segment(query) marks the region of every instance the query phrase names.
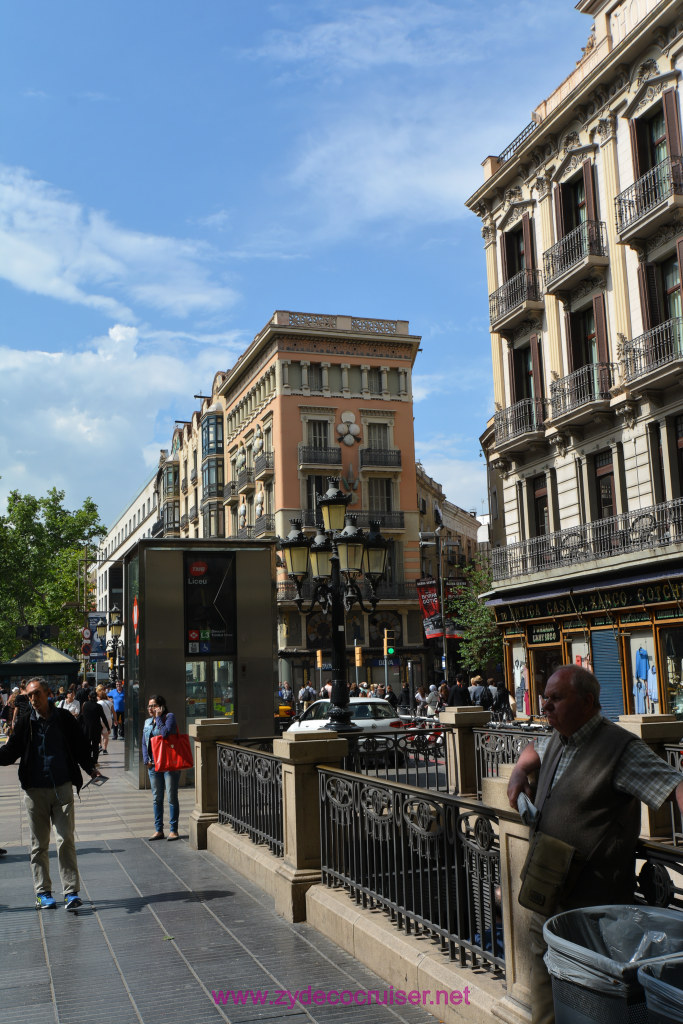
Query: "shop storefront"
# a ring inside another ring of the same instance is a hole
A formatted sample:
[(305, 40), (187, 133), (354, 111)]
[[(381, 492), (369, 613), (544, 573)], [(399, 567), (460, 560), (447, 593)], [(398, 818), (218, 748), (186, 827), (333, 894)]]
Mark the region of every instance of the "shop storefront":
[(576, 664), (593, 671), (601, 682), (601, 702), (605, 716), (615, 721), (621, 714), (673, 714), (683, 719), (683, 570), (677, 569), (665, 575), (615, 580), (603, 585), (578, 585), (569, 591), (497, 595), (490, 603), (504, 638), (506, 680), (514, 693), (519, 714), (540, 714), (540, 702), (547, 680), (561, 665)]

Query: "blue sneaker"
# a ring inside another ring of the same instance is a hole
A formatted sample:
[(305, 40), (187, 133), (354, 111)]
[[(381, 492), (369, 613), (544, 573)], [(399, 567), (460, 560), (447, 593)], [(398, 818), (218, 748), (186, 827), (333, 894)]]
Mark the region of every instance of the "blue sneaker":
[(37, 893), (35, 899), (35, 904), (37, 909), (51, 909), (56, 908), (56, 900), (52, 897), (51, 893)]
[(84, 905), (77, 893), (66, 894), (65, 901), (65, 908), (67, 911), (74, 912)]

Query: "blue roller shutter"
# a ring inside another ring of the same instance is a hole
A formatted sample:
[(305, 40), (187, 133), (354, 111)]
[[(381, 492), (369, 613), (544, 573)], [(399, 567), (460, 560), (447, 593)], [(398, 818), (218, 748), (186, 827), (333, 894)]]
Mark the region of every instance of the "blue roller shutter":
[(622, 678), (618, 652), (618, 642), (613, 629), (591, 631), (591, 639), (593, 670), (601, 685), (600, 697), (603, 716), (615, 722), (624, 712)]

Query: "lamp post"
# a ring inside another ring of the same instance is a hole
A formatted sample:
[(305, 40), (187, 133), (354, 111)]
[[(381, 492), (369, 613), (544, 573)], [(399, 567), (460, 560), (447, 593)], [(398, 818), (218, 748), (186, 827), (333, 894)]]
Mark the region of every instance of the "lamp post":
[[(123, 624), (121, 618), (121, 613), (116, 603), (109, 612), (109, 629), (111, 636), (110, 642), (113, 662), (113, 666), (110, 671), (110, 679), (115, 685), (118, 675), (118, 651)], [(98, 637), (103, 641), (107, 633), (107, 624), (106, 619), (102, 618), (98, 621), (96, 629)]]
[[(357, 602), (364, 611), (374, 610), (377, 604), (376, 587), (385, 575), (388, 543), (381, 535), (379, 522), (371, 522), (369, 534), (365, 534), (356, 528), (354, 517), (345, 513), (351, 497), (339, 490), (338, 479), (329, 477), (326, 495), (318, 495), (317, 502), (322, 515), (323, 527), (318, 526), (315, 538), (311, 541), (301, 532), (301, 520), (291, 519), (292, 529), (287, 538), (278, 540), (289, 578), (295, 583), (297, 594), (296, 602), (299, 610), (303, 610), (302, 586), (309, 574), (309, 563), (314, 586), (313, 596), (305, 613), (310, 614), (317, 602), (323, 613), (331, 615), (332, 637), (332, 686), (330, 720), (324, 727), (339, 731), (351, 731), (356, 728), (351, 724), (347, 680), (345, 629), (345, 614)], [(370, 609), (365, 605), (358, 581), (362, 575), (370, 586)]]

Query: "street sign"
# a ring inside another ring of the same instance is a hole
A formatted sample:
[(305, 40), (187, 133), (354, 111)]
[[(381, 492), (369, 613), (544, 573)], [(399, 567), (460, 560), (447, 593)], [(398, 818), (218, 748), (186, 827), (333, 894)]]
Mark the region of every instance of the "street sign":
[(86, 627), (81, 630), (82, 634), (82, 637), (84, 641), (89, 641), (91, 638), (91, 631), (90, 629)]
[(446, 656), (442, 654), (441, 659), (441, 668), (445, 670), (446, 666)]
[(82, 645), (82, 652), (85, 656), (90, 655), (91, 651), (91, 644), (88, 642), (84, 642)]
[(139, 618), (139, 610), (137, 596), (133, 600), (132, 619), (134, 630), (137, 634), (137, 630)]

